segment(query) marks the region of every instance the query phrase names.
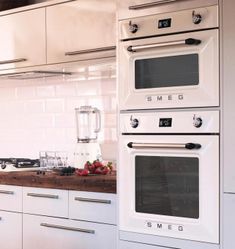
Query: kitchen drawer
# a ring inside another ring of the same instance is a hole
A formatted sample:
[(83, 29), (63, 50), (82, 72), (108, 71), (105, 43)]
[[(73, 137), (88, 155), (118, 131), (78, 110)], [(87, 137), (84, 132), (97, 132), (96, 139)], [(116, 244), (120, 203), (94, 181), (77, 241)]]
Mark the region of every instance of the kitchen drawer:
[(3, 249), (22, 249), (22, 214), (18, 213), (14, 213), (2, 211), (0, 211), (0, 248)]
[(67, 218), (68, 216), (68, 191), (66, 190), (49, 189), (43, 188), (38, 188), (24, 187), (23, 190), (23, 213), (26, 213), (43, 215), (59, 217), (63, 217)]
[(0, 210), (5, 210), (9, 211), (22, 212), (22, 187), (18, 186), (6, 185), (0, 185)]
[(116, 249), (116, 239), (117, 233), (116, 226), (100, 224), (89, 222), (77, 221), (65, 219), (39, 216), (31, 215), (23, 215), (23, 245), (24, 249), (42, 249), (40, 248), (47, 249)]
[(69, 191), (69, 218), (74, 219), (80, 220), (84, 220), (98, 222), (110, 224), (116, 224), (116, 194), (98, 193), (91, 192), (75, 191)]
[(163, 247), (159, 246), (149, 245), (140, 243), (136, 243), (124, 241), (119, 241), (119, 249), (175, 249), (173, 248)]

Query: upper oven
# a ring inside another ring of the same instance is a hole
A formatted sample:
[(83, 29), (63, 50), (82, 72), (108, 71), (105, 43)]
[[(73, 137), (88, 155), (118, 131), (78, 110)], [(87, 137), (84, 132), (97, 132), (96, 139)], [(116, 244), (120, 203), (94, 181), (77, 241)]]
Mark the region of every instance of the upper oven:
[(121, 110), (144, 109), (198, 107), (212, 107), (219, 106), (219, 75), (218, 10), (217, 5), (203, 8), (186, 10), (177, 12), (137, 18), (130, 20), (121, 21), (119, 27), (120, 31), (119, 52), (119, 67), (118, 71), (119, 85), (119, 102)]

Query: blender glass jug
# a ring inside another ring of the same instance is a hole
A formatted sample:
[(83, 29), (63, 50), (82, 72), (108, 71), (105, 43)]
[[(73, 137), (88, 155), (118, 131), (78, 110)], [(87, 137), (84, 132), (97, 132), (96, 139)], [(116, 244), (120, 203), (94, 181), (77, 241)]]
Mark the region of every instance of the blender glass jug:
[(78, 143), (82, 142), (85, 143), (94, 142), (96, 141), (98, 137), (98, 133), (100, 132), (101, 124), (101, 117), (100, 110), (94, 107), (90, 106), (82, 106), (80, 107), (75, 109), (76, 118), (77, 134), (77, 141)]

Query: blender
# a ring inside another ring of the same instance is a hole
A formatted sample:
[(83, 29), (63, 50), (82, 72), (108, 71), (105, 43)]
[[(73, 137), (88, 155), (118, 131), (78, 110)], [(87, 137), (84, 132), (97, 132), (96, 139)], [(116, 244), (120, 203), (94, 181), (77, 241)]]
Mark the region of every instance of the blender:
[(83, 168), (87, 161), (93, 162), (95, 160), (102, 160), (100, 144), (97, 142), (98, 134), (101, 128), (101, 117), (100, 110), (95, 107), (89, 106), (82, 106), (75, 109), (75, 113), (77, 132), (77, 142), (74, 154), (74, 168)]

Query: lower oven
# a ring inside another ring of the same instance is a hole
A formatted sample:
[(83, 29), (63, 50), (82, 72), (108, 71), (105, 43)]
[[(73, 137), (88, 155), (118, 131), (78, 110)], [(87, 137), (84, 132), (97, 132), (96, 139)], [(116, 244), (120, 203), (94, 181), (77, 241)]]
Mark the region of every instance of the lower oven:
[(183, 112), (168, 112), (122, 113), (120, 119), (121, 135), (119, 153), (119, 226), (121, 231), (163, 236), (204, 242), (219, 243), (219, 113), (215, 111), (201, 111), (197, 112), (185, 111)]

